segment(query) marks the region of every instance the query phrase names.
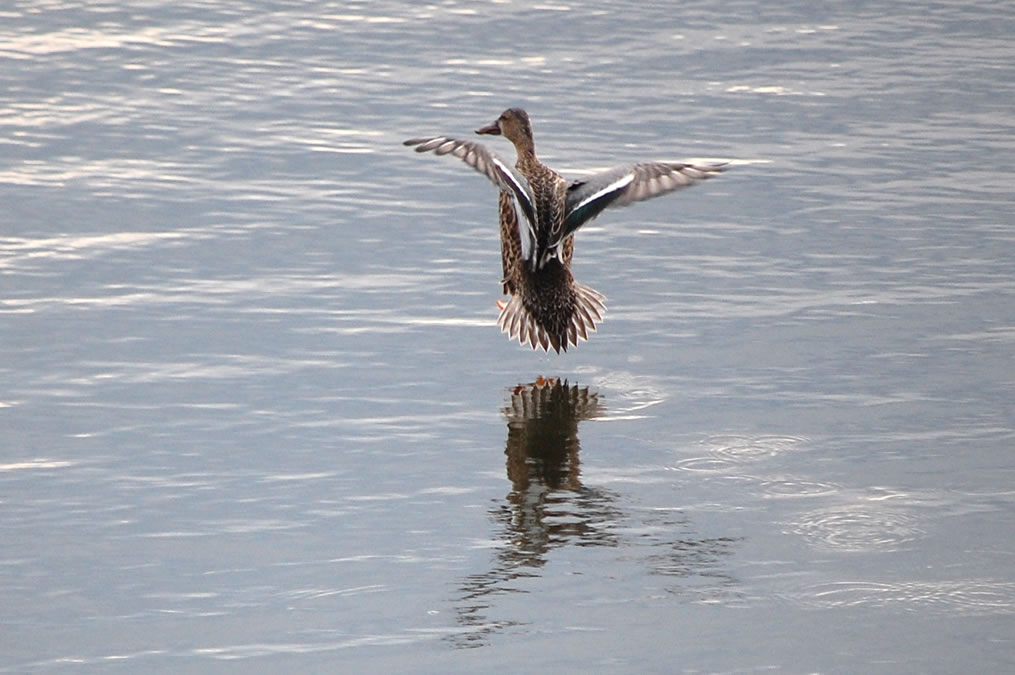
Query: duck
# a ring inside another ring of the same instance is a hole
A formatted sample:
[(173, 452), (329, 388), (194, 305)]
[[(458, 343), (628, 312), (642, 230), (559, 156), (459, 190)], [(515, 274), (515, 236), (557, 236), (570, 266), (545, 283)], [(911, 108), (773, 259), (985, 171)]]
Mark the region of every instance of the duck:
[(523, 108), (514, 107), (504, 110), (496, 120), (474, 131), (479, 135), (503, 136), (514, 145), (516, 156), (514, 167), (479, 142), (444, 136), (412, 138), (402, 143), (418, 152), (455, 156), (489, 179), (499, 190), (498, 205), (502, 266), (502, 291), (510, 300), (497, 302), (501, 310), (497, 326), (513, 340), (547, 352), (552, 348), (557, 354), (589, 338), (605, 317), (605, 295), (574, 280), (571, 269), (576, 231), (609, 207), (625, 206), (687, 187), (725, 171), (726, 163), (704, 164), (666, 162), (644, 162), (603, 171), (570, 181), (541, 162), (536, 155), (531, 120)]

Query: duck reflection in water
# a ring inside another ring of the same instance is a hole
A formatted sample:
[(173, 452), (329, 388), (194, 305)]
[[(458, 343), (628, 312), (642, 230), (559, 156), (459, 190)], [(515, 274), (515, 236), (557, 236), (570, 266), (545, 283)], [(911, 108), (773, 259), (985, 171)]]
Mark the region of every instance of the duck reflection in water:
[(508, 544), (498, 550), (491, 569), (484, 573), (469, 576), (464, 580), (457, 605), (458, 623), (470, 631), (454, 636), (459, 646), (481, 646), (486, 635), (517, 624), (513, 621), (489, 622), (485, 616), (495, 594), (521, 591), (511, 586), (516, 580), (539, 576), (538, 569), (545, 565), (547, 552), (568, 543), (584, 546), (617, 546), (617, 539), (609, 527), (624, 517), (615, 505), (617, 495), (605, 489), (584, 487), (580, 481), (578, 423), (605, 415), (605, 404), (596, 392), (561, 380), (540, 378), (535, 382), (512, 387), (509, 401), (502, 411), (507, 420), (508, 433), (505, 451), (507, 474), (513, 489), (504, 502), (499, 502), (490, 512), (492, 519), (503, 527), (502, 533), (494, 536)]
[(605, 415), (605, 405), (596, 392), (564, 381), (540, 379), (531, 384), (515, 386), (508, 404), (502, 411), (507, 420), (508, 433), (505, 451), (508, 477), (514, 490), (506, 498), (513, 508), (511, 522), (516, 541), (531, 553), (541, 553), (555, 541), (561, 543), (568, 538), (577, 538), (581, 544), (605, 543), (610, 538), (595, 525), (619, 516), (611, 506), (615, 496), (606, 491), (586, 488), (580, 482), (578, 423)]
[(725, 537), (703, 537), (683, 513), (673, 508), (624, 510), (624, 496), (604, 488), (583, 485), (580, 475), (579, 422), (606, 416), (606, 405), (598, 392), (565, 381), (541, 379), (513, 387), (502, 412), (507, 421), (506, 470), (512, 489), (505, 499), (496, 501), (488, 513), (496, 528), (489, 538), (498, 543), (487, 570), (462, 578), (453, 604), (458, 628), (449, 638), (457, 648), (484, 647), (491, 635), (530, 623), (539, 612), (537, 595), (522, 618), (494, 620), (496, 597), (527, 592), (540, 587), (539, 579), (554, 549), (566, 546), (619, 548), (616, 564), (621, 567), (637, 560), (652, 594), (692, 601), (737, 602), (739, 583), (725, 571), (725, 561), (738, 540)]
[(552, 491), (563, 487), (573, 490), (579, 488), (579, 457), (578, 422), (601, 416), (605, 413), (605, 407), (597, 394), (586, 387), (570, 386), (566, 381), (546, 380), (541, 378), (534, 383), (514, 387), (508, 404), (502, 411), (508, 422), (508, 434), (505, 452), (507, 459), (507, 473), (516, 493), (525, 492), (536, 482)]

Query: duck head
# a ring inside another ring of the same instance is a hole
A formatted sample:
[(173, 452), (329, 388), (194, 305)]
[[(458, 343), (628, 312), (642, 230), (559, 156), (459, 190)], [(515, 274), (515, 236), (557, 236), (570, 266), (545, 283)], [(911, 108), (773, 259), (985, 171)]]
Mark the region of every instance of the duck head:
[(475, 133), (483, 135), (502, 135), (514, 144), (518, 148), (532, 148), (533, 138), (531, 124), (527, 114), (522, 108), (508, 108), (493, 123), (477, 129)]

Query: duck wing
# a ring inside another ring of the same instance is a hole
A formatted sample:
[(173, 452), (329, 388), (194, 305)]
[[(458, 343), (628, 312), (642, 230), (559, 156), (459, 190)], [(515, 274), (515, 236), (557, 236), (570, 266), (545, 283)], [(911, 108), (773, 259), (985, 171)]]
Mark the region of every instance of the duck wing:
[(611, 206), (623, 206), (662, 195), (711, 177), (725, 170), (725, 164), (700, 164), (657, 162), (649, 162), (605, 171), (571, 183), (567, 190), (562, 238), (567, 236)]
[(425, 138), (415, 138), (404, 141), (404, 146), (414, 146), (416, 152), (433, 152), (437, 155), (450, 155), (460, 158), (468, 165), (486, 176), (503, 191), (512, 194), (530, 227), (535, 228), (534, 199), (527, 180), (507, 163), (480, 143), (441, 136)]

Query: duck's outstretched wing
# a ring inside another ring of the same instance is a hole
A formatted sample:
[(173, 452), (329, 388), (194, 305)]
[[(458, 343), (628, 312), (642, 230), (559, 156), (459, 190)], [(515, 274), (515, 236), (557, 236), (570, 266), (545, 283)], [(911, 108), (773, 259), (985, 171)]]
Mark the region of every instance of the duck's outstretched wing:
[(404, 141), (404, 146), (414, 146), (416, 152), (433, 152), (437, 155), (452, 155), (461, 159), (472, 168), (485, 175), (502, 190), (512, 194), (530, 227), (534, 227), (535, 222), (532, 192), (525, 178), (503, 160), (480, 143), (439, 136), (426, 138), (415, 138)]
[(611, 206), (623, 206), (662, 195), (711, 177), (725, 170), (725, 164), (700, 164), (651, 162), (605, 171), (571, 183), (567, 191), (564, 222), (560, 239), (564, 238)]

